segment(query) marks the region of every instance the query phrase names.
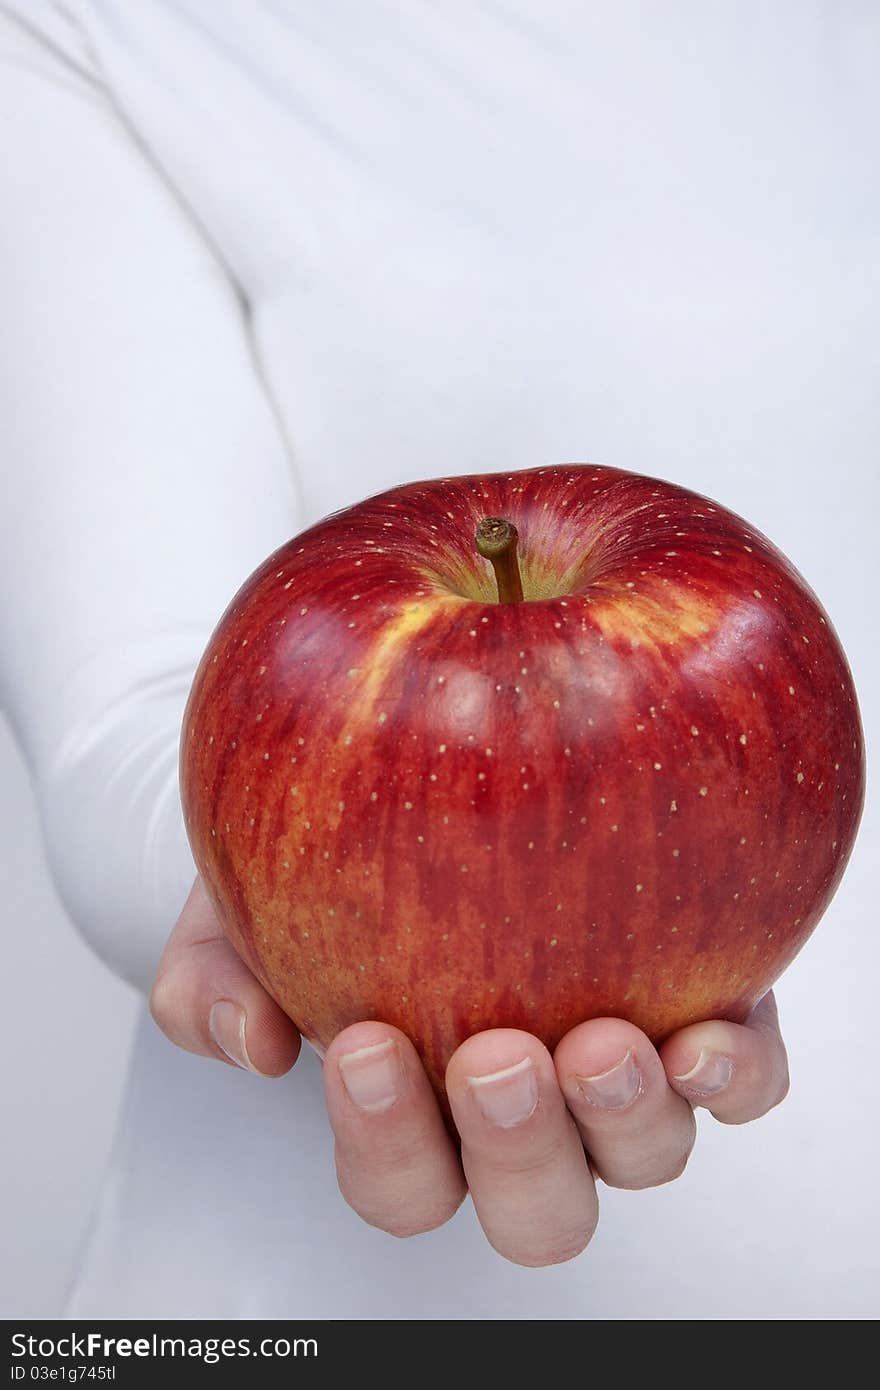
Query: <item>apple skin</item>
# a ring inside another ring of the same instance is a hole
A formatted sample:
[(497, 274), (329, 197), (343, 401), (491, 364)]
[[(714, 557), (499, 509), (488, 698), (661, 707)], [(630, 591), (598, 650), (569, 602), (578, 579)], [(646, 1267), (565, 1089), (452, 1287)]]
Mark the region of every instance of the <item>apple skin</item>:
[[(398, 1026), (414, 1041), (441, 1100), (446, 1063), (463, 1038), (503, 1025), (533, 1032), (551, 1049), (572, 1026), (597, 1015), (626, 1017), (656, 1042), (698, 1019), (742, 1020), (807, 940), (838, 885), (854, 841), (864, 796), (863, 738), (852, 678), (831, 622), (799, 573), (767, 539), (720, 505), (671, 483), (606, 467), (572, 464), (404, 485), (334, 514), (277, 549), (240, 588), (221, 617), (198, 666), (184, 715), (180, 749), (180, 793), (192, 852), (226, 934), (255, 974), (319, 1051), (346, 1025), (374, 1017)], [(485, 516), (504, 516), (518, 527), (525, 602), (499, 605), (492, 568), (474, 550), (474, 529)]]

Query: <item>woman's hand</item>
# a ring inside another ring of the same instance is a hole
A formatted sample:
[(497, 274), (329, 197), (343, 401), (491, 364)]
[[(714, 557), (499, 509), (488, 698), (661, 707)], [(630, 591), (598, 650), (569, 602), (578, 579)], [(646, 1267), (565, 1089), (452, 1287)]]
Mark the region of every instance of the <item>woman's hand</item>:
[[(694, 1106), (703, 1105), (722, 1123), (742, 1123), (759, 1117), (785, 1098), (789, 1074), (773, 994), (767, 994), (743, 1026), (719, 1021), (691, 1025), (672, 1036), (657, 1051), (639, 1029), (615, 1017), (584, 1022), (566, 1035), (551, 1055), (538, 1039), (520, 1030), (497, 1029), (472, 1036), (458, 1048), (447, 1069), (447, 1092), (461, 1140), (461, 1154), (447, 1132), (434, 1093), (411, 1042), (397, 1029), (376, 1021), (353, 1024), (334, 1039), (323, 1064), (327, 1108), (336, 1138), (337, 1175), (344, 1198), (368, 1222), (400, 1237), (440, 1226), (454, 1214), (468, 1189), (487, 1238), (500, 1254), (520, 1264), (540, 1266), (569, 1260), (587, 1246), (599, 1218), (595, 1176), (614, 1187), (637, 1189), (666, 1183), (682, 1174), (695, 1138)], [(245, 967), (223, 935), (199, 877), (165, 950), (150, 999), (154, 1017), (167, 1036), (184, 1048), (274, 1076), (290, 1069), (301, 1045), (294, 1026)]]

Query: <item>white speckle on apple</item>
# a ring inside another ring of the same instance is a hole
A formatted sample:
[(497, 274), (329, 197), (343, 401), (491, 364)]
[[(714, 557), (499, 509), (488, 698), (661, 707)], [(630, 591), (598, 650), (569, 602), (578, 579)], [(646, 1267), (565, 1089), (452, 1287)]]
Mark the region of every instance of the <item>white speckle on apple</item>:
[(525, 791), (529, 790), (529, 783), (526, 782), (522, 784), (522, 790)]
[(290, 786), (290, 795), (298, 795), (298, 786)]
[(445, 743), (438, 746), (439, 753), (444, 754), (447, 748), (447, 746)]
[(641, 893), (643, 890), (643, 886), (641, 883), (637, 883), (635, 886), (636, 893)]
[(739, 736), (739, 741), (741, 745), (746, 746), (748, 741), (747, 737), (744, 733)]
[(485, 756), (489, 757), (493, 756), (493, 752), (492, 748), (485, 748)]
[(804, 774), (802, 771), (798, 771), (796, 780), (800, 785), (804, 780)]
[(485, 772), (478, 772), (478, 780), (485, 781), (486, 777)]
[(380, 724), (384, 724), (387, 720), (387, 713), (383, 711), (378, 715), (377, 722)]
[(677, 849), (673, 849), (672, 854), (673, 857), (678, 858), (680, 855), (680, 850), (676, 848)]
[(618, 824), (614, 823), (616, 824), (612, 824), (610, 828), (613, 833), (617, 833), (619, 829)]
[(472, 637), (476, 637), (477, 633), (476, 629), (471, 629), (468, 634)]
[(409, 811), (413, 809), (413, 803), (409, 801), (404, 802), (404, 808)]
[(642, 723), (637, 723), (635, 727), (637, 731), (644, 731), (646, 726)]
[(762, 592), (757, 588), (753, 590), (754, 596), (759, 599), (763, 597)]
[(552, 702), (553, 706), (553, 708), (558, 709), (560, 708), (560, 701), (557, 699)]
[(699, 795), (705, 797), (708, 793), (708, 787), (704, 786), (699, 789)]
[(677, 807), (677, 802), (674, 798), (670, 804), (670, 812), (673, 813), (677, 812), (678, 808)]
[(267, 761), (270, 759), (270, 755), (267, 751), (263, 756), (263, 759)]
[(699, 730), (696, 726), (692, 725), (690, 729), (691, 734), (695, 737), (699, 735)]
[(430, 781), (435, 782), (438, 780), (436, 773), (432, 773), (428, 775)]
[(652, 765), (654, 766), (654, 770), (661, 770), (662, 766), (662, 764), (658, 762), (656, 762)]
[(371, 801), (378, 801), (378, 792), (372, 791), (370, 797)]

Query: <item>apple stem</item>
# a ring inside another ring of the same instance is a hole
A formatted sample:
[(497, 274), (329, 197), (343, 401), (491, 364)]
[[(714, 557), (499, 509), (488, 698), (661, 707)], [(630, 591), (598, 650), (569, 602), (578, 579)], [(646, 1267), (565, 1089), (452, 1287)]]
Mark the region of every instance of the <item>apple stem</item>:
[(480, 555), (491, 562), (496, 578), (499, 604), (523, 602), (523, 594), (521, 576), (517, 559), (518, 532), (513, 523), (499, 517), (489, 517), (480, 521), (475, 534), (475, 544)]

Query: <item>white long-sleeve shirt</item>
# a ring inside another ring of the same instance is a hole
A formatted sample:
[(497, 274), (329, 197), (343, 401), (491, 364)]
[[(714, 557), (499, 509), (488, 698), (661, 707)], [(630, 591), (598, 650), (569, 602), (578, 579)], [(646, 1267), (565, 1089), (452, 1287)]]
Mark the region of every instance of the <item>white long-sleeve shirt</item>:
[[(300, 3), (296, 0), (14, 0), (0, 5), (1, 305), (0, 701), (33, 777), (49, 871), (71, 919), (114, 970), (145, 989), (195, 874), (178, 800), (177, 743), (188, 686), (214, 623), (243, 579), (278, 545), (320, 515), (399, 481), (587, 458), (663, 475), (721, 497), (768, 468), (777, 447), (814, 447), (818, 389), (850, 420), (869, 392), (852, 340), (876, 312), (877, 11), (869, 5), (597, 4), (519, 0)], [(75, 1315), (626, 1317), (623, 1270), (618, 1305), (594, 1288), (595, 1253), (565, 1269), (535, 1272), (503, 1265), (485, 1245), (468, 1208), (445, 1230), (403, 1245), (363, 1226), (336, 1194), (316, 1061), (306, 1057), (283, 1083), (264, 1083), (173, 1050), (144, 1017), (111, 1170), (69, 1307)]]

